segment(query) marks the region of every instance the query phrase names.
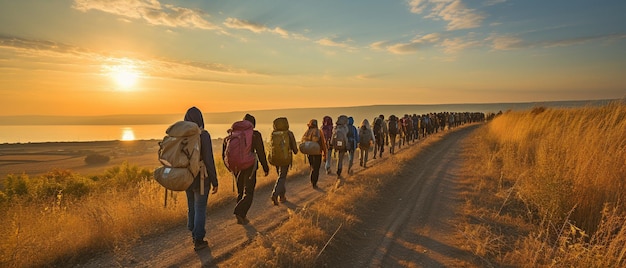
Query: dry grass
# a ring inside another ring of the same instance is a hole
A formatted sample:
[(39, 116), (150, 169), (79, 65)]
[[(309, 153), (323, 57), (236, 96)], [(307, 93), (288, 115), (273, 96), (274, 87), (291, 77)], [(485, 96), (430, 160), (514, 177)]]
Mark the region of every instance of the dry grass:
[[(169, 192), (168, 203), (164, 208), (164, 189), (151, 178), (151, 170), (143, 169), (127, 163), (107, 169), (102, 175), (90, 177), (99, 179), (95, 182), (71, 171), (53, 171), (38, 177), (30, 178), (26, 175), (13, 176), (23, 183), (23, 188), (29, 192), (22, 197), (12, 196), (0, 192), (0, 238), (0, 267), (46, 266), (52, 263), (63, 266), (79, 261), (79, 257), (85, 258), (102, 251), (115, 251), (117, 256), (122, 256), (126, 248), (139, 238), (143, 236), (159, 233), (185, 222), (186, 216), (186, 198), (184, 192)], [(209, 207), (212, 209), (232, 204), (237, 196), (233, 191), (233, 176), (226, 170), (220, 155), (215, 155), (220, 191), (209, 198)], [(84, 197), (74, 197), (62, 193), (44, 196), (33, 193), (42, 192), (42, 181), (51, 179), (66, 181), (81, 181), (91, 190)], [(298, 176), (308, 171), (308, 165), (304, 163), (304, 156), (296, 154), (290, 176)], [(270, 187), (275, 181), (275, 170), (270, 165), (270, 175), (266, 177), (259, 173), (257, 187)]]
[(424, 147), (433, 142), (440, 140), (443, 135), (438, 134), (430, 137), (418, 146), (404, 147), (408, 149), (383, 162), (377, 163), (372, 167), (347, 178), (342, 186), (337, 189), (330, 191), (320, 199), (298, 211), (293, 211), (286, 223), (272, 233), (258, 237), (244, 250), (238, 252), (222, 265), (226, 267), (305, 267), (324, 266), (325, 261), (322, 254), (324, 250), (334, 250), (325, 248), (328, 242), (350, 246), (350, 229), (361, 222), (362, 218), (376, 201), (383, 195), (379, 192), (387, 185), (393, 184), (392, 180), (408, 161), (414, 158)]
[[(466, 212), (471, 219), (463, 228), (468, 238), (478, 244), (473, 247), (475, 253), (502, 265), (526, 266), (531, 263), (539, 267), (547, 266), (566, 267), (622, 267), (626, 265), (626, 209), (623, 205), (626, 189), (626, 105), (622, 103), (613, 103), (602, 107), (589, 107), (574, 109), (552, 109), (538, 108), (525, 112), (509, 112), (495, 119), (476, 133), (468, 142), (466, 168), (469, 176), (474, 182), (474, 189), (469, 193)], [(476, 241), (492, 241), (493, 246), (486, 250), (484, 244)]]

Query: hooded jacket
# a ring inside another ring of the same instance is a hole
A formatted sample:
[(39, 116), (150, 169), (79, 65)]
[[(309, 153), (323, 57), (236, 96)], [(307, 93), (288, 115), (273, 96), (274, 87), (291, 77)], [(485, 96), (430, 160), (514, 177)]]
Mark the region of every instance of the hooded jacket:
[(302, 141), (311, 141), (310, 137), (313, 136), (312, 131), (316, 131), (318, 132), (320, 137), (318, 141), (321, 151), (321, 155), (325, 158), (327, 151), (327, 147), (326, 140), (324, 132), (319, 129), (318, 126), (318, 121), (315, 119), (311, 119), (307, 125), (308, 129), (304, 134), (302, 138)]
[(357, 129), (354, 125), (354, 121), (353, 117), (348, 117), (348, 128), (353, 134), (354, 141), (351, 143), (351, 148), (348, 148), (349, 151), (353, 151), (356, 150), (357, 146), (359, 143), (359, 134)]
[[(201, 140), (201, 156), (207, 171), (207, 176), (204, 181), (205, 185), (205, 189), (208, 189), (207, 183), (214, 187), (218, 187), (218, 182), (216, 172), (215, 164), (213, 154), (211, 137), (208, 131), (204, 130), (204, 123), (202, 114), (200, 110), (195, 107), (190, 107), (187, 111), (184, 117), (184, 121), (194, 122), (203, 130), (200, 136)], [(200, 189), (200, 174), (194, 180), (190, 188), (195, 189)]]
[[(373, 130), (370, 125), (369, 121), (366, 119), (364, 119), (361, 124), (359, 130), (361, 134), (361, 139), (362, 139), (366, 136), (370, 136), (365, 139), (369, 139), (367, 140), (361, 140), (359, 144), (359, 146), (363, 149), (368, 149), (371, 141), (371, 144), (375, 143)], [(368, 135), (364, 134), (365, 132), (369, 132), (370, 134)], [(367, 146), (363, 145), (367, 144)]]

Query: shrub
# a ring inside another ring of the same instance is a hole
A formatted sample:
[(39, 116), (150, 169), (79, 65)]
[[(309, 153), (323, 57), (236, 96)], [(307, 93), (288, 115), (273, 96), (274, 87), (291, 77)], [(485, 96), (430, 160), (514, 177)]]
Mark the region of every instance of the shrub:
[(99, 154), (91, 154), (85, 157), (85, 161), (87, 165), (91, 165), (104, 164), (109, 162), (110, 158), (111, 157)]

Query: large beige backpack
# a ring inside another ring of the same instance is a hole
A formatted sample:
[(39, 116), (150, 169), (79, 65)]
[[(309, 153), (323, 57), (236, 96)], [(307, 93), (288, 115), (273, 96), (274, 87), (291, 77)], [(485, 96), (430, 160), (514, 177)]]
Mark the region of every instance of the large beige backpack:
[(201, 156), (201, 148), (200, 135), (202, 130), (196, 123), (187, 121), (179, 121), (170, 126), (166, 131), (167, 134), (159, 144), (160, 148), (158, 154), (159, 160), (163, 166), (157, 168), (154, 172), (154, 176), (157, 182), (158, 182), (167, 189), (175, 191), (184, 191), (192, 184), (195, 177), (201, 172), (204, 178), (205, 168)]

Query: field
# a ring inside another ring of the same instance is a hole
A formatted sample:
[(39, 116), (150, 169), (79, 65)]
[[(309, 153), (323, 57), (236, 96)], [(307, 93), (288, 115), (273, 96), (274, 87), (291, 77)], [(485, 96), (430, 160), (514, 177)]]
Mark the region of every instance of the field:
[[(27, 144), (1, 147), (3, 172), (21, 165), (38, 167), (7, 177), (8, 190), (2, 200), (2, 236), (0, 265), (10, 267), (38, 266), (48, 263), (86, 267), (117, 266), (167, 266), (186, 267), (210, 264), (226, 267), (400, 266), (405, 267), (624, 267), (626, 261), (626, 211), (623, 205), (626, 171), (626, 104), (613, 103), (605, 106), (564, 109), (537, 107), (529, 111), (507, 112), (484, 124), (443, 131), (405, 147), (396, 154), (373, 160), (369, 169), (357, 167), (354, 174), (345, 178), (340, 188), (335, 188), (336, 176), (323, 174), (320, 178), (320, 190), (311, 189), (307, 174), (308, 168), (300, 154), (296, 157), (288, 178), (288, 203), (272, 207), (268, 199), (276, 174), (258, 178), (256, 197), (249, 215), (252, 224), (245, 226), (234, 224), (232, 179), (216, 155), (221, 192), (209, 198), (209, 251), (193, 252), (185, 225), (184, 195), (172, 193), (169, 205), (164, 209), (162, 188), (149, 179), (157, 149), (155, 141), (68, 144)], [(68, 190), (62, 194), (45, 192), (51, 186), (40, 181), (66, 183), (70, 180), (84, 183), (69, 189), (78, 195), (85, 186), (91, 189), (87, 194), (72, 196)], [(106, 164), (93, 166), (84, 163), (85, 156), (92, 153), (119, 155)], [(65, 165), (73, 166), (72, 170), (48, 171)], [(214, 141), (215, 151), (220, 152), (221, 141)], [(43, 202), (32, 202), (43, 195)]]

